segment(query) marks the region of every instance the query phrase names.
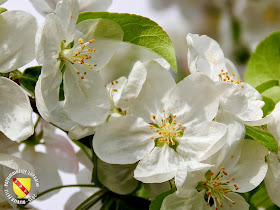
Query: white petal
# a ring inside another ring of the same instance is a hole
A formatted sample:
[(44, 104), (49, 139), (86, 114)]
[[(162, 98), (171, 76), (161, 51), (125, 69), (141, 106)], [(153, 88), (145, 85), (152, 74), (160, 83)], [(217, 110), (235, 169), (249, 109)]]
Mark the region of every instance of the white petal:
[(23, 169), (30, 171), (35, 172), (34, 168), (31, 164), (24, 160), (8, 154), (2, 153), (0, 153), (0, 165), (3, 165), (10, 168), (14, 170)]
[(126, 108), (132, 103), (133, 103), (139, 94), (146, 79), (147, 71), (144, 65), (139, 61), (135, 63), (135, 64), (129, 75), (126, 86), (125, 86), (123, 91), (122, 91), (120, 99), (117, 104), (117, 107)]
[[(252, 190), (260, 184), (263, 180), (267, 172), (268, 167), (264, 157), (268, 154), (268, 150), (262, 145), (258, 142), (254, 140), (246, 140), (243, 145), (242, 150), (241, 156), (236, 166), (228, 172), (228, 177), (234, 177), (235, 180), (229, 184), (232, 190), (240, 193), (247, 192)], [(233, 185), (233, 184), (237, 184), (239, 188), (237, 191)], [(226, 165), (223, 166), (227, 169)]]
[(127, 83), (127, 78), (122, 76), (123, 77), (121, 77), (117, 79), (112, 82), (108, 83), (106, 86), (108, 92), (111, 100), (111, 108), (120, 107), (122, 107), (117, 105), (119, 100), (120, 100), (121, 95), (124, 88)]
[(236, 67), (232, 61), (227, 58), (225, 58), (224, 63), (225, 61), (226, 68), (229, 74), (230, 74), (234, 73), (236, 78), (241, 78), (241, 77)]
[(24, 91), (14, 82), (4, 77), (0, 77), (0, 96), (1, 100), (0, 107), (0, 117), (1, 121), (0, 126), (0, 130), (9, 138), (14, 141), (16, 140), (19, 141), (26, 139), (33, 134), (34, 130), (33, 131), (32, 113), (32, 109), (28, 97)]
[(46, 71), (50, 72), (49, 74), (43, 77), (42, 74), (39, 78), (36, 84), (35, 89), (36, 107), (37, 105), (38, 110), (41, 115), (46, 121), (50, 122), (51, 120), (50, 112), (55, 109), (59, 102), (59, 93), (60, 85), (62, 81), (62, 74), (59, 68), (61, 62), (57, 62), (52, 59), (49, 63), (47, 63), (42, 67), (42, 71), (46, 70)]
[(268, 169), (268, 171), (264, 180), (265, 180), (265, 185), (269, 196), (274, 203), (279, 207), (280, 207), (280, 199), (279, 201), (280, 193), (280, 163), (279, 159), (280, 153), (278, 155), (273, 153), (269, 153), (271, 154), (267, 157)]
[(133, 177), (133, 172), (136, 166), (136, 164), (130, 165), (115, 165), (106, 163), (98, 159), (97, 165), (98, 169), (98, 177), (101, 183), (110, 190), (118, 194), (124, 195), (127, 194), (131, 193), (136, 189), (138, 185), (138, 181)]
[(83, 126), (79, 125), (76, 125), (72, 128), (71, 128), (68, 134), (69, 138), (77, 140), (93, 134), (95, 133), (97, 128), (98, 128), (98, 126), (88, 127)]
[[(66, 67), (64, 75), (64, 83), (65, 103), (64, 107), (66, 112), (70, 119), (84, 126), (95, 126), (102, 123), (107, 118), (110, 108), (110, 103), (107, 91), (100, 76), (97, 72), (90, 70), (84, 66), (73, 65), (66, 61)], [(82, 77), (75, 72), (80, 71), (82, 75), (84, 72), (88, 73), (84, 76), (84, 80), (80, 78)]]
[(175, 81), (170, 73), (163, 68), (157, 61), (152, 60), (144, 63), (147, 70), (147, 75), (146, 80), (143, 85), (142, 89), (139, 95), (133, 104), (130, 108), (129, 112), (134, 113), (132, 114), (143, 118), (147, 122), (151, 122), (153, 114), (158, 116), (162, 115), (162, 111), (166, 106), (164, 103), (169, 100), (163, 98), (168, 97), (168, 94), (172, 88), (176, 85)]
[(145, 183), (161, 183), (169, 180), (172, 179), (175, 175), (179, 164), (184, 161), (182, 157), (171, 148), (167, 145), (165, 145), (161, 148), (159, 147), (155, 147), (150, 153), (145, 155), (145, 156), (138, 164), (135, 170), (134, 175), (135, 178)]
[(1, 54), (0, 61), (0, 72), (9, 72), (18, 68), (26, 64), (35, 58), (35, 46), (34, 41), (37, 28), (37, 22), (34, 16), (26, 12), (22, 11), (8, 11), (0, 14), (0, 31), (3, 31), (0, 35), (0, 50)]
[(56, 10), (56, 15), (58, 19), (61, 23), (65, 32), (66, 36), (66, 45), (73, 41), (76, 29), (76, 23), (78, 16), (79, 8), (79, 4), (77, 0), (62, 0), (57, 3)]
[(225, 112), (219, 112), (216, 118), (216, 121), (224, 124), (227, 125), (227, 131), (225, 140), (226, 140), (225, 144), (222, 149), (212, 156), (207, 161), (207, 163), (212, 163), (216, 165), (217, 172), (219, 172), (221, 167), (225, 165), (229, 168), (231, 168), (236, 165), (236, 164), (239, 159), (241, 154), (241, 150), (244, 142), (245, 132), (245, 128), (243, 122), (237, 117), (233, 114)]
[(176, 85), (170, 93), (169, 97), (167, 99), (169, 103), (168, 106), (170, 107), (169, 109), (173, 112), (170, 114), (177, 114), (177, 119), (176, 117), (177, 122), (182, 123), (185, 127), (205, 121), (211, 121), (216, 116), (218, 109), (219, 101), (214, 82), (210, 78), (203, 74), (199, 73), (193, 73), (187, 77), (182, 81)]
[[(47, 152), (50, 156), (55, 158), (57, 160), (58, 168), (66, 172), (71, 173), (77, 173), (79, 170), (79, 165), (76, 156), (76, 154), (72, 146), (67, 138), (61, 135), (57, 134), (53, 132), (48, 132), (48, 130), (43, 128), (43, 132), (44, 130), (43, 137), (44, 139)], [(46, 124), (45, 126), (51, 126), (50, 124)]]
[(186, 128), (186, 129), (182, 137), (177, 139), (180, 142), (177, 148), (177, 152), (183, 156), (187, 160), (199, 160), (201, 161), (206, 159), (217, 152), (225, 143), (225, 139), (224, 139), (227, 130), (227, 126), (223, 124), (215, 122), (204, 122), (199, 124), (192, 127)]
[[(224, 200), (222, 203), (223, 206), (222, 209), (237, 210), (244, 210), (249, 209), (249, 205), (242, 196), (236, 193), (230, 192), (226, 194), (227, 197), (231, 199), (231, 200), (237, 202), (234, 204), (228, 200)], [(212, 208), (213, 210), (215, 209), (213, 205)]]
[(153, 148), (155, 143), (150, 137), (156, 133), (151, 131), (149, 125), (143, 121), (143, 119), (131, 116), (122, 116), (124, 117), (114, 118), (107, 123), (101, 126), (97, 131), (94, 137), (93, 142), (93, 146), (94, 150), (99, 158), (104, 161), (108, 163), (115, 164), (131, 164), (136, 162), (144, 158), (145, 154), (150, 152)]
[[(59, 53), (61, 49), (61, 44), (64, 39), (65, 41), (65, 35), (63, 30), (63, 26), (61, 24), (58, 20), (55, 14), (49, 14), (46, 18), (45, 22), (39, 28), (37, 32), (35, 41), (36, 59), (39, 64), (44, 64), (48, 63), (48, 59), (54, 58), (57, 59), (59, 55)], [(52, 72), (50, 68), (49, 71), (45, 70), (42, 70), (42, 75), (47, 75)]]
[(226, 111), (233, 113), (237, 115), (243, 112), (247, 109), (249, 104), (248, 100), (245, 95), (241, 92), (239, 86), (238, 88), (235, 84), (224, 82), (217, 82), (216, 84), (218, 89), (220, 93), (220, 108)]
[(87, 11), (105, 11), (109, 8), (112, 3), (112, 0), (79, 0), (80, 6), (80, 12)]
[(188, 196), (183, 198), (176, 196), (176, 194), (174, 193), (166, 197), (163, 202), (160, 210), (171, 210), (169, 209), (176, 210), (184, 210), (188, 209), (195, 210), (209, 210), (212, 208), (208, 206), (207, 206), (205, 201), (204, 200), (204, 196), (205, 192), (204, 191), (198, 192), (196, 190), (192, 190), (194, 191)]
[[(36, 173), (37, 178), (39, 179), (40, 185), (40, 192), (42, 192), (53, 187), (62, 185), (62, 182), (59, 175), (55, 158), (52, 157), (46, 154), (38, 152), (35, 152), (33, 147), (28, 146), (24, 151), (20, 153), (21, 158), (22, 158), (30, 163), (34, 166)], [(53, 193), (49, 193), (45, 195), (41, 199), (45, 199), (60, 191), (54, 191)], [(47, 168), (47, 172), (46, 174), (46, 170)]]
[[(103, 68), (109, 61), (113, 55), (114, 51), (119, 47), (123, 38), (123, 32), (121, 28), (118, 24), (113, 21), (106, 19), (90, 19), (81, 22), (77, 24), (77, 29), (85, 36), (83, 37), (84, 41), (88, 41), (92, 39), (96, 39), (92, 44), (88, 45), (89, 48), (93, 48), (96, 50), (91, 59), (87, 60), (92, 66), (94, 70), (99, 70)], [(76, 36), (75, 39), (81, 38)], [(95, 63), (97, 66), (93, 67)], [(77, 43), (76, 39), (75, 43)]]
[(188, 161), (178, 166), (178, 171), (175, 178), (175, 181), (177, 189), (177, 195), (181, 197), (185, 197), (189, 195), (196, 187), (200, 181), (204, 181), (206, 172), (212, 168), (213, 166), (208, 164), (200, 163), (193, 161)]
[(35, 8), (40, 14), (45, 15), (52, 12), (55, 12), (56, 5), (59, 0), (30, 0), (30, 1)]
[(265, 103), (262, 101), (262, 97), (259, 92), (250, 85), (246, 83), (240, 83), (245, 87), (240, 89), (246, 97), (248, 101), (248, 107), (246, 111), (240, 114), (237, 114), (237, 116), (241, 118), (244, 121), (253, 121), (261, 119), (263, 115), (262, 107), (263, 107)]
[(65, 131), (68, 131), (75, 126), (76, 126), (77, 123), (71, 120), (68, 116), (64, 108), (64, 101), (59, 101), (57, 105), (54, 110), (51, 111), (50, 114), (51, 117), (50, 122), (52, 122), (52, 123), (60, 128)]
[(188, 46), (188, 58), (189, 68), (191, 72), (191, 73), (198, 72), (202, 72), (215, 81), (219, 81), (219, 79), (218, 75), (222, 69), (225, 69), (225, 64), (224, 62), (225, 60), (223, 52), (219, 45), (216, 41), (205, 35), (200, 36), (196, 34), (191, 34), (189, 33), (186, 38)]
[(8, 0), (1, 0), (0, 2), (0, 6), (1, 5), (7, 1)]
[(278, 145), (280, 145), (280, 103), (278, 102), (275, 107), (271, 114), (269, 115), (272, 115), (272, 119), (270, 119), (270, 122), (268, 124), (268, 130), (276, 139), (278, 141)]

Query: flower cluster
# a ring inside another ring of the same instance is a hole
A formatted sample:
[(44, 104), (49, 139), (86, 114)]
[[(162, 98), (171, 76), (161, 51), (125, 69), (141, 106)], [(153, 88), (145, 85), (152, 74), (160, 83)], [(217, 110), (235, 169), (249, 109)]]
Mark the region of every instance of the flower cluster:
[[(66, 132), (69, 138), (78, 145), (91, 162), (83, 164), (92, 172), (92, 182), (101, 189), (83, 202), (78, 209), (87, 209), (102, 199), (103, 209), (111, 209), (116, 199), (118, 205), (130, 196), (152, 199), (160, 193), (172, 188), (167, 194), (161, 195), (160, 205), (151, 208), (164, 210), (175, 209), (249, 209), (248, 199), (241, 196), (264, 183), (270, 199), (279, 207), (280, 185), (280, 107), (279, 103), (268, 113), (264, 113), (265, 103), (260, 93), (252, 86), (242, 80), (233, 62), (226, 58), (218, 43), (206, 35), (188, 34), (186, 38), (187, 43), (189, 75), (177, 84), (170, 71), (171, 67), (165, 59), (161, 58), (136, 62), (127, 77), (123, 76), (107, 84), (100, 73), (120, 46), (122, 41), (132, 42), (144, 35), (134, 38), (132, 33), (127, 33), (126, 25), (132, 24), (114, 14), (113, 18), (109, 18), (108, 13), (102, 13), (104, 18), (89, 18), (83, 21), (79, 14), (79, 0), (68, 0), (54, 1), (56, 6), (55, 13), (51, 1), (44, 1), (48, 6), (43, 10), (37, 0), (31, 1), (43, 14), (48, 13), (44, 23), (38, 27), (34, 16), (22, 11), (7, 11), (0, 14), (0, 28), (5, 32), (0, 35), (0, 50), (2, 54), (0, 61), (0, 86), (2, 98), (0, 116), (1, 143), (4, 147), (0, 149), (0, 163), (13, 169), (24, 168), (34, 172), (38, 175), (44, 189), (61, 185), (58, 169), (71, 173), (79, 173), (79, 164), (74, 150), (65, 136), (57, 135), (55, 126)], [(39, 65), (39, 73), (31, 79), (36, 81), (32, 91), (24, 81), (27, 76), (16, 69), (31, 61), (34, 57)], [(140, 191), (149, 191), (147, 197), (143, 196)], [(33, 126), (32, 112), (37, 120)], [(46, 152), (38, 151), (40, 145)], [(29, 93), (25, 92), (18, 84), (25, 88)], [(0, 206), (9, 204), (0, 202)], [(51, 175), (53, 183), (49, 184)], [(141, 41), (135, 43), (145, 45)]]

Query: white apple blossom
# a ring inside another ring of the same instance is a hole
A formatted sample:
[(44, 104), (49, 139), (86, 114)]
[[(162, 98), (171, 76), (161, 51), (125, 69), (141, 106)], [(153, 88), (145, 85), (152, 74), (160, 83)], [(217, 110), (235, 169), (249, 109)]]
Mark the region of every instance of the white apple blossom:
[[(31, 168), (31, 171), (35, 171), (37, 176), (40, 181), (40, 192), (56, 186), (62, 185), (61, 179), (58, 173), (58, 169), (68, 173), (78, 173), (79, 167), (75, 152), (68, 139), (64, 136), (55, 133), (56, 128), (50, 124), (48, 124), (43, 121), (41, 121), (37, 127), (38, 132), (36, 138), (42, 134), (42, 141), (35, 140), (35, 136), (31, 137), (25, 141), (19, 142), (20, 143), (11, 141), (6, 137), (0, 133), (0, 139), (1, 143), (0, 154), (1, 163), (6, 161), (5, 165), (9, 164), (14, 170), (17, 167), (28, 170)], [(14, 156), (16, 157), (12, 160), (8, 155), (4, 156), (3, 155), (4, 152)], [(27, 161), (29, 163), (30, 167), (24, 163)], [(21, 160), (16, 162), (15, 163), (14, 159)], [(44, 149), (46, 153), (42, 152)], [(49, 193), (48, 197), (52, 195)]]
[(93, 147), (98, 157), (105, 162), (113, 164), (130, 164), (135, 163), (140, 160), (134, 173), (134, 177), (142, 182), (151, 183), (158, 183), (166, 181), (174, 177), (179, 163), (189, 160), (195, 159), (204, 160), (220, 149), (224, 143), (223, 138), (226, 132), (226, 126), (212, 121), (216, 115), (218, 108), (218, 102), (213, 81), (206, 76), (199, 73), (191, 75), (176, 85), (176, 84), (170, 73), (163, 68), (157, 61), (150, 61), (144, 64), (148, 72), (140, 93), (133, 104), (128, 108), (128, 115), (110, 119), (108, 123), (104, 124), (97, 130), (93, 140)]
[[(111, 4), (112, 4), (112, 0), (79, 0), (79, 6), (80, 4), (79, 11), (79, 12), (90, 11), (106, 11)], [(38, 12), (43, 15), (47, 15), (49, 13), (55, 12), (56, 6), (56, 4), (60, 1), (58, 0), (30, 0), (33, 5)]]
[(220, 92), (220, 109), (233, 113), (244, 121), (252, 121), (261, 119), (263, 115), (262, 108), (264, 104), (261, 96), (257, 90), (256, 90), (250, 85), (242, 81), (233, 63), (229, 60), (225, 58), (222, 50), (216, 41), (205, 35), (200, 36), (196, 34), (188, 34), (186, 39), (188, 46), (188, 63), (191, 73), (197, 72), (201, 72), (209, 76), (212, 80), (216, 82), (217, 87)]
[(255, 141), (248, 140), (244, 140), (239, 160), (233, 164), (229, 160), (230, 156), (223, 161), (216, 161), (213, 158), (208, 164), (204, 163), (191, 162), (182, 164), (179, 168), (175, 179), (175, 183), (177, 187), (177, 192), (170, 195), (165, 198), (162, 205), (161, 210), (174, 209), (178, 210), (181, 209), (211, 209), (215, 210), (222, 209), (234, 209), (238, 210), (249, 209), (249, 206), (242, 196), (234, 192), (242, 193), (250, 191), (259, 185), (264, 178), (267, 171), (267, 165), (265, 162), (265, 157), (268, 151), (264, 146)]
[[(34, 41), (37, 28), (37, 22), (34, 16), (24, 11), (8, 11), (0, 14), (0, 50), (1, 54), (0, 61), (0, 73), (6, 73), (15, 70), (31, 61), (35, 56), (35, 46)], [(33, 132), (33, 125), (31, 116), (32, 110), (29, 100), (25, 92), (14, 82), (4, 77), (0, 77), (0, 95), (1, 99), (0, 108), (0, 131), (2, 132), (12, 140), (23, 140), (29, 137)]]
[[(96, 71), (100, 70), (109, 60), (113, 54), (115, 48), (117, 48), (122, 41), (123, 33), (119, 25), (112, 21), (105, 19), (92, 19), (83, 21), (76, 25), (79, 5), (77, 0), (63, 0), (57, 3), (56, 14), (48, 14), (45, 22), (40, 28), (36, 36), (36, 58), (38, 63), (42, 64), (42, 71), (35, 88), (36, 102), (39, 112), (46, 121), (56, 124), (66, 130), (70, 130), (72, 126), (78, 123), (84, 126), (95, 126), (103, 122), (107, 117), (110, 107), (110, 103), (106, 89), (100, 76)], [(64, 123), (60, 118), (67, 120), (74, 123)], [(64, 93), (60, 92), (60, 87), (63, 87)]]

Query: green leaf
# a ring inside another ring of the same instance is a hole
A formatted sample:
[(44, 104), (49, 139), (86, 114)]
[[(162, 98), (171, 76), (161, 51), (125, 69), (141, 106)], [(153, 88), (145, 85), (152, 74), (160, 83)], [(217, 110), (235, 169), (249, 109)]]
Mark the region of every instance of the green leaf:
[(267, 81), (272, 80), (280, 80), (280, 32), (274, 32), (264, 39), (258, 46), (255, 51), (252, 55), (248, 63), (245, 73), (245, 81), (255, 87)]
[(265, 96), (271, 99), (273, 99), (274, 102), (277, 103), (280, 101), (280, 88), (279, 86), (275, 86), (271, 88), (262, 93), (262, 96)]
[(262, 117), (264, 117), (271, 113), (274, 109), (276, 104), (275, 103), (273, 100), (265, 96), (263, 96), (262, 99), (265, 103), (265, 104), (262, 108), (264, 116)]
[(5, 8), (0, 7), (0, 14), (7, 11), (7, 9)]
[(36, 67), (31, 67), (24, 70), (23, 74), (19, 77), (19, 81), (21, 86), (32, 95), (34, 96), (35, 86), (39, 76), (41, 73), (41, 66), (34, 66)]
[(159, 210), (161, 207), (162, 203), (165, 198), (166, 197), (171, 194), (175, 192), (176, 190), (177, 189), (173, 188), (168, 191), (162, 193), (157, 196), (152, 202), (149, 208), (149, 210)]
[(249, 202), (250, 206), (254, 206), (256, 210), (257, 209), (261, 208), (266, 209), (279, 209), (271, 200), (268, 195), (267, 191), (265, 187), (265, 184), (262, 182), (257, 188), (251, 196), (249, 200)]
[(263, 83), (257, 86), (256, 89), (259, 93), (262, 93), (267, 90), (275, 86), (279, 86), (279, 80), (270, 80), (268, 81)]
[(265, 130), (261, 129), (257, 127), (253, 127), (251, 126), (245, 125), (246, 131), (246, 135), (250, 136), (252, 138), (262, 144), (271, 151), (275, 153), (279, 152), (278, 151), (278, 145), (276, 140), (270, 133)]
[(148, 49), (158, 54), (163, 57), (167, 61), (168, 61), (171, 66), (176, 73), (177, 69), (176, 58), (174, 48), (172, 42), (166, 32), (156, 23), (148, 18), (132, 14), (120, 13), (96, 12), (86, 12), (80, 14), (78, 18), (77, 23), (78, 23), (84, 20), (101, 18), (113, 20), (120, 25), (124, 33), (123, 42), (134, 44)]

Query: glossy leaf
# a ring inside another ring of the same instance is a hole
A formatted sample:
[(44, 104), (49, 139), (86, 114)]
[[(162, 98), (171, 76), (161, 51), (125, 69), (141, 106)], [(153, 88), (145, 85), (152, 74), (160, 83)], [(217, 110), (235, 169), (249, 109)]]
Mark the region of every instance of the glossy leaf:
[(34, 66), (36, 67), (31, 67), (24, 70), (23, 74), (19, 77), (19, 81), (21, 86), (22, 87), (32, 95), (34, 96), (35, 86), (39, 76), (41, 73), (41, 66)]
[(77, 23), (78, 23), (84, 20), (101, 18), (113, 20), (120, 25), (124, 33), (123, 42), (134, 44), (148, 49), (156, 53), (161, 56), (167, 61), (168, 61), (171, 66), (176, 73), (177, 69), (176, 58), (174, 48), (170, 39), (166, 32), (156, 23), (148, 18), (132, 14), (120, 13), (96, 12), (86, 12), (79, 15)]
[(176, 190), (177, 189), (173, 188), (168, 191), (162, 193), (157, 196), (152, 202), (150, 206), (149, 210), (159, 210), (161, 207), (162, 203), (165, 198), (166, 197), (171, 194), (175, 192)]
[(245, 81), (255, 87), (261, 84), (270, 80), (279, 80), (280, 78), (280, 58), (279, 54), (280, 52), (280, 32), (274, 32), (263, 40), (258, 46), (255, 51), (252, 55), (248, 63), (247, 68), (245, 72)]
[(246, 135), (249, 136), (253, 139), (264, 145), (266, 148), (275, 153), (279, 152), (278, 151), (278, 145), (276, 139), (268, 132), (267, 131), (260, 128), (251, 126), (245, 125), (246, 131)]

